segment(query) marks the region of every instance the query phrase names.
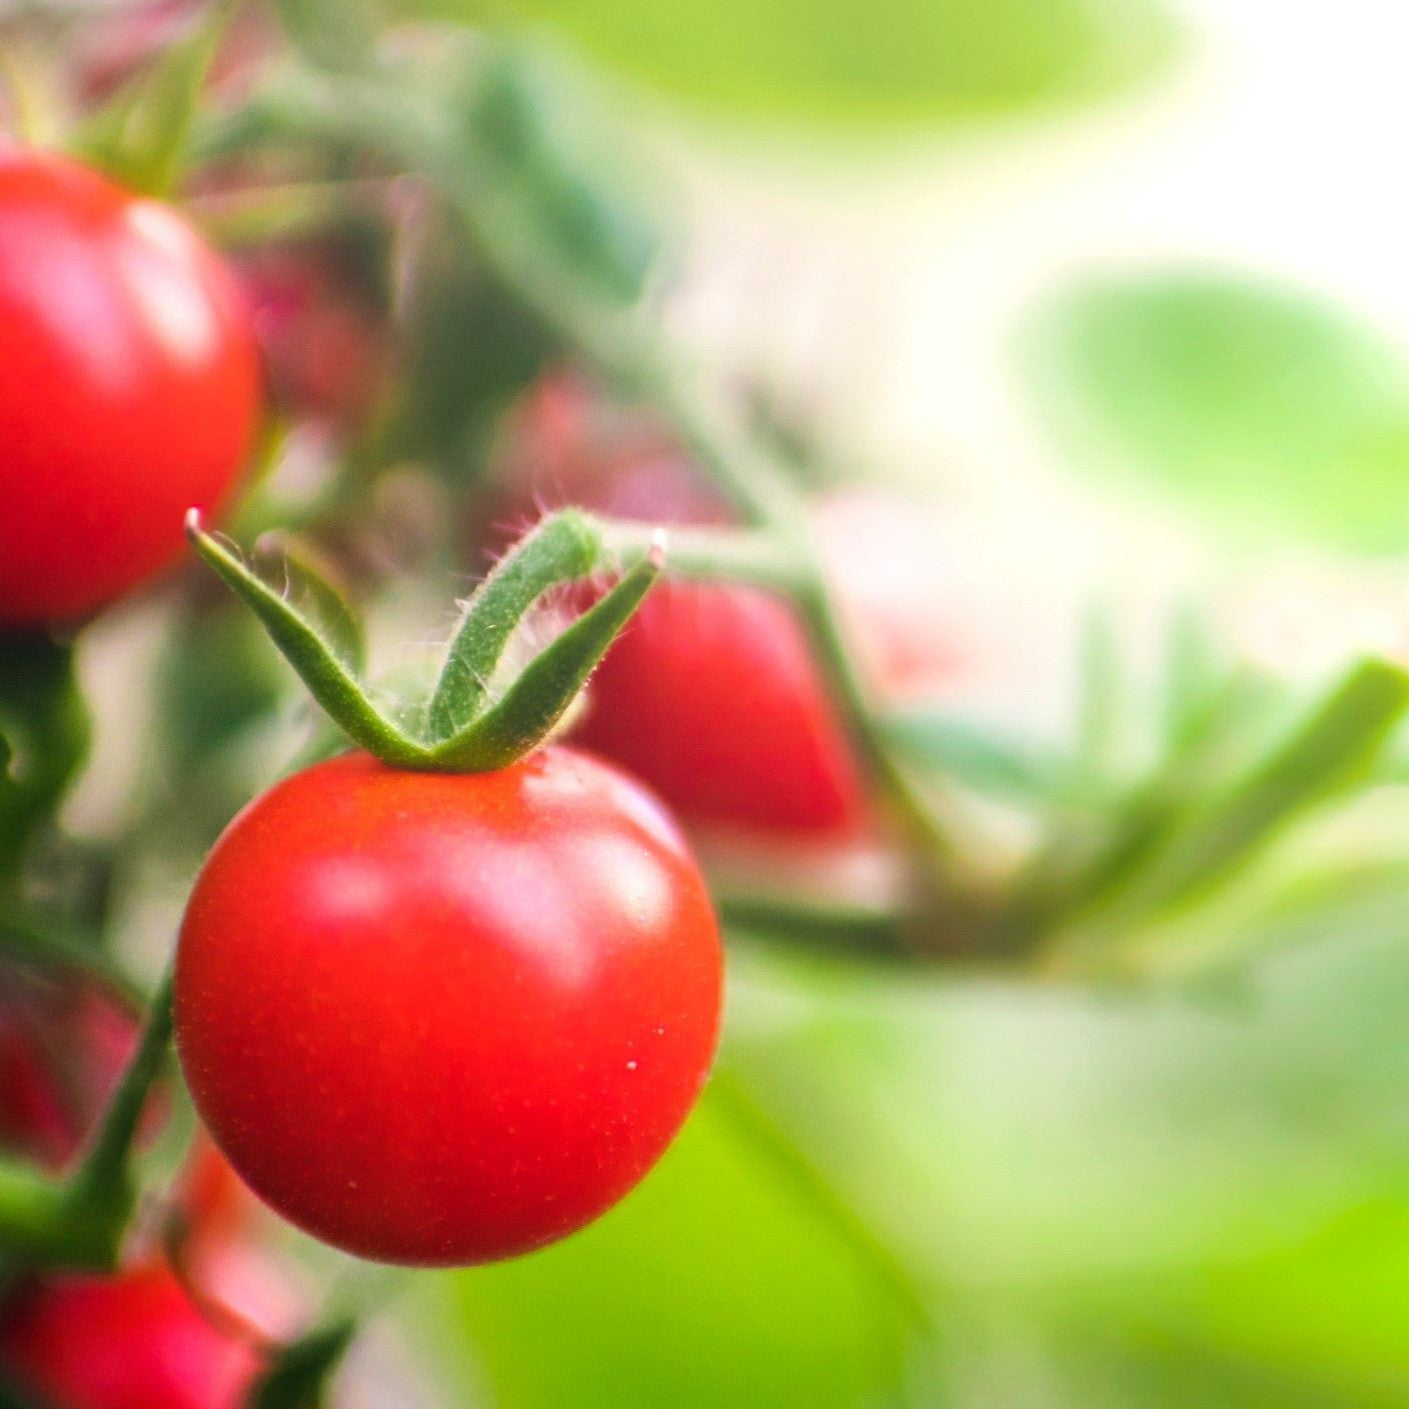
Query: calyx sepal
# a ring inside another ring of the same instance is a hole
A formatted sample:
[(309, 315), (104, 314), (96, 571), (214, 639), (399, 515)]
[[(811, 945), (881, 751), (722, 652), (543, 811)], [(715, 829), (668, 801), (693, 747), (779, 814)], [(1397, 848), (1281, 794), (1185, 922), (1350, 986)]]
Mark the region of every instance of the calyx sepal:
[[(396, 768), (468, 772), (498, 769), (531, 752), (551, 734), (598, 663), (659, 576), (665, 561), (665, 536), (661, 532), (609, 589), (500, 687), (495, 680), (509, 644), (521, 622), (552, 588), (619, 568), (595, 519), (570, 508), (547, 516), (504, 556), (466, 604), (429, 697), (395, 713), (366, 683), (362, 629), (354, 610), (296, 543), (262, 539), (255, 557), (247, 557), (234, 543), (205, 531), (197, 509), (187, 515), (186, 532), (195, 550), (257, 616), (275, 644), (331, 719), (358, 745)], [(424, 721), (414, 729), (399, 721), (404, 717)]]

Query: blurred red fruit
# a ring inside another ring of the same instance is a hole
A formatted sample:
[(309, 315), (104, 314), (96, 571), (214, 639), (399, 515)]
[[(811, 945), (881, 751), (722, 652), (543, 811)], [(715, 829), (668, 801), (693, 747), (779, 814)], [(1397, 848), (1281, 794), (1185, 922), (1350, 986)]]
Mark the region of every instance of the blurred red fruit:
[[(56, 1170), (71, 1161), (106, 1106), (139, 1039), (136, 1018), (90, 984), (50, 985), (21, 988), (16, 982), (0, 999), (0, 1144)], [(148, 1122), (159, 1120), (160, 1111), (149, 1106)]]
[(896, 493), (879, 490), (849, 490), (821, 497), (810, 515), (815, 538), (849, 642), (862, 672), (884, 700), (941, 693), (970, 663), (970, 651), (956, 616), (959, 588), (951, 552), (946, 551), (942, 524), (922, 507)]
[(336, 250), (290, 246), (264, 250), (241, 260), (237, 273), (253, 312), (254, 326), (276, 398), (294, 415), (326, 420), (344, 428), (356, 424), (367, 416), (376, 395), (384, 365), (384, 328), (367, 290), (360, 287), (353, 271), (341, 267)]
[(656, 588), (604, 660), (593, 679), (588, 712), (575, 737), (644, 779), (684, 816), (694, 821), (765, 830), (832, 834), (854, 829), (867, 812), (860, 775), (797, 620), (789, 605), (765, 593), (742, 587), (668, 581)]
[(23, 1389), (58, 1409), (236, 1409), (260, 1366), (253, 1348), (216, 1328), (202, 1316), (165, 1264), (146, 1264), (111, 1277), (79, 1276), (50, 1277), (20, 1289), (0, 1313), (0, 1366)]

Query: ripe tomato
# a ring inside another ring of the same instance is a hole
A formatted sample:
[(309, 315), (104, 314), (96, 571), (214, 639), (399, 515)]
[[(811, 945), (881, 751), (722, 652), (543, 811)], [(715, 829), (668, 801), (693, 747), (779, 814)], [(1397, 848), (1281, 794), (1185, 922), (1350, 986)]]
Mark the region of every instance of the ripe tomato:
[(168, 1267), (153, 1262), (111, 1277), (83, 1276), (52, 1277), (22, 1289), (0, 1312), (0, 1367), (25, 1390), (62, 1409), (237, 1409), (259, 1366), (252, 1348), (222, 1333), (202, 1317)]
[(593, 676), (588, 711), (575, 736), (583, 744), (638, 774), (692, 821), (812, 834), (846, 832), (863, 818), (866, 806), (858, 769), (815, 666), (805, 634), (788, 604), (763, 592), (731, 585), (669, 582), (656, 587)]
[(168, 206), (133, 196), (80, 165), (49, 153), (0, 152), (0, 504), (0, 626), (67, 622), (83, 616), (154, 574), (180, 552), (184, 511), (193, 505), (212, 512), (225, 501), (252, 446), (259, 406), (260, 369), (246, 310), (222, 262)]
[(500, 772), (464, 775), (400, 772), (357, 753), (317, 765), (282, 782), (242, 812), (214, 847), (189, 901), (178, 949), (175, 998), (177, 1046), (198, 1111), (238, 1174), (278, 1212), (316, 1236), (360, 1256), (412, 1265), (462, 1265), (523, 1253), (578, 1229), (629, 1192), (664, 1150), (697, 1098), (715, 1045), (721, 997), (721, 955), (709, 898), (694, 862), (665, 810), (635, 783), (600, 762), (565, 748), (547, 748)]
[[(789, 604), (766, 593), (739, 585), (666, 583), (654, 589), (596, 672), (577, 737), (582, 744), (638, 774), (688, 821), (814, 836), (851, 833), (868, 811), (860, 773), (811, 654), (803, 628)], [(531, 518), (531, 507), (574, 503), (623, 519), (678, 524), (728, 523), (727, 508), (654, 421), (639, 412), (611, 409), (580, 381), (566, 374), (544, 379), (520, 410), (506, 440), (503, 469), (508, 499), (490, 514), (504, 522)]]

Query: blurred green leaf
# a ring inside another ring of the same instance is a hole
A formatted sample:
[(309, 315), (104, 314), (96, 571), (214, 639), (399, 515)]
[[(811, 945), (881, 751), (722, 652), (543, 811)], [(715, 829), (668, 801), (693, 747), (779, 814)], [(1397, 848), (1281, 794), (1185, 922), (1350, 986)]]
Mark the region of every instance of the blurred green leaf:
[[(626, 0), (610, 6), (588, 0), (509, 0), (497, 12), (551, 27), (609, 69), (696, 106), (732, 115), (800, 120), (903, 121), (973, 118), (1088, 96), (1145, 72), (1170, 49), (1171, 31), (1162, 8), (1146, 0), (875, 0), (865, 7), (843, 0), (724, 0), (713, 5), (688, 5), (679, 0)], [(473, 20), (483, 13), (477, 0), (402, 0), (413, 12)]]
[(444, 1348), (463, 1371), (467, 1396), (483, 1385), (496, 1409), (835, 1409), (894, 1404), (908, 1330), (873, 1272), (806, 1202), (709, 1095), (656, 1171), (617, 1209), (576, 1237), (532, 1257), (423, 1282), (416, 1290), (432, 1308)]
[(1177, 903), (1204, 893), (1295, 817), (1367, 776), (1409, 705), (1409, 675), (1392, 663), (1370, 658), (1353, 666), (1317, 703), (1288, 738), (1279, 741), (1234, 785), (1210, 800), (1201, 800), (1184, 831), (1172, 838), (1167, 853), (1156, 860), (1147, 874), (1134, 878), (1134, 904)]
[(282, 1347), (248, 1392), (246, 1399), (247, 1409), (319, 1409), (329, 1402), (330, 1380), (356, 1334), (355, 1322), (341, 1322), (332, 1326), (319, 1328)]
[(394, 403), (385, 423), (377, 430), (371, 457), (374, 464), (410, 459), (426, 463), (455, 485), (472, 480), (483, 470), (494, 428), (505, 407), (532, 382), (558, 348), (540, 326), (497, 281), (472, 266), (462, 253), (439, 246), (423, 264), (411, 296), (404, 355), (404, 374), (396, 379)]
[(1374, 552), (1403, 550), (1409, 543), (1409, 359), (1355, 319), (1309, 296), (1230, 275), (1207, 272), (1087, 280), (1044, 310), (1028, 333), (1026, 361), (1056, 449), (1067, 462), (1111, 482), (1172, 493), (1202, 518), (1242, 541), (1294, 536), (1342, 548)]
[(369, 63), (375, 52), (376, 31), (387, 7), (378, 0), (275, 0), (275, 7), (288, 40), (306, 58), (318, 66), (336, 71), (355, 69)]
[(621, 174), (631, 166), (626, 129), (610, 120), (606, 98), (580, 69), (530, 45), (501, 42), (492, 47), (474, 73), (463, 112), (466, 178), (518, 212), (516, 218), (540, 241), (562, 269), (611, 302), (629, 303), (639, 296), (660, 251), (660, 235), (643, 207), (644, 181), (629, 193)]
[(71, 649), (40, 635), (0, 635), (0, 880), (18, 865), (23, 848), (36, 827), (50, 820), (71, 778), (86, 756), (90, 735), (90, 719), (75, 679)]
[(80, 153), (109, 172), (114, 178), (133, 189), (154, 196), (166, 196), (179, 184), (187, 143), (209, 69), (236, 5), (233, 0), (217, 0), (188, 32), (164, 50), (155, 61), (87, 122), (76, 137)]

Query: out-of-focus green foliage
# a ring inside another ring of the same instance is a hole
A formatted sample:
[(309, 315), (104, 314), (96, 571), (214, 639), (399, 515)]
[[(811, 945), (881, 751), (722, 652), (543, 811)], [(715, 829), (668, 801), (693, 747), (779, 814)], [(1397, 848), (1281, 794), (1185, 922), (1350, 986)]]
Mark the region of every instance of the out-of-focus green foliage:
[[(501, 13), (550, 26), (608, 68), (694, 105), (729, 116), (838, 121), (962, 119), (1013, 112), (1038, 104), (1084, 97), (1144, 72), (1170, 49), (1171, 30), (1162, 8), (1148, 0), (879, 0), (863, 6), (854, 0), (733, 0), (697, 6), (677, 0), (627, 0), (610, 6), (589, 0), (512, 0)], [(422, 14), (477, 19), (483, 11), (469, 0), (403, 0), (403, 8)]]
[(1174, 495), (1203, 517), (1245, 541), (1291, 534), (1353, 551), (1403, 551), (1409, 540), (1409, 363), (1400, 351), (1335, 307), (1272, 285), (1214, 273), (1168, 273), (1084, 282), (1045, 311), (1027, 347), (1039, 394), (1063, 458), (1113, 483), (1156, 488)]
[(87, 754), (90, 730), (89, 712), (76, 686), (70, 650), (42, 636), (0, 635), (0, 881), (6, 880), (17, 864), (34, 828), (46, 822), (72, 776)]
[[(742, 988), (733, 1060), (773, 1112), (879, 1230), (948, 1292), (935, 1317), (948, 1332), (955, 1409), (1091, 1409), (1094, 1405), (1383, 1406), (1409, 1397), (1409, 1349), (1401, 1332), (1409, 1282), (1409, 1201), (1402, 1175), (1409, 1152), (1404, 1091), (1409, 1090), (1409, 982), (1401, 956), (1409, 925), (1401, 892), (1330, 935), (1299, 917), (1280, 938), (1316, 942), (1281, 952), (1239, 990), (1216, 995), (1097, 994), (976, 984), (916, 985), (912, 978), (859, 980), (853, 970), (800, 983), (794, 970)], [(769, 1021), (749, 1021), (750, 994)]]

